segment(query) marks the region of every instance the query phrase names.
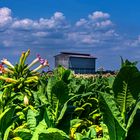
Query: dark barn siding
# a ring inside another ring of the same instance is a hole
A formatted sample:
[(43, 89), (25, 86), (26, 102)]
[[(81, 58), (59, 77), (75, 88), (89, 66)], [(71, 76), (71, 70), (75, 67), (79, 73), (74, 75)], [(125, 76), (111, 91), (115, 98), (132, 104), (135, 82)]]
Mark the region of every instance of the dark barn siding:
[(75, 73), (79, 73), (83, 74), (86, 73), (84, 74), (88, 73), (86, 74), (91, 73), (95, 73), (95, 58), (86, 58), (74, 57), (70, 57), (69, 60), (69, 68), (75, 71)]

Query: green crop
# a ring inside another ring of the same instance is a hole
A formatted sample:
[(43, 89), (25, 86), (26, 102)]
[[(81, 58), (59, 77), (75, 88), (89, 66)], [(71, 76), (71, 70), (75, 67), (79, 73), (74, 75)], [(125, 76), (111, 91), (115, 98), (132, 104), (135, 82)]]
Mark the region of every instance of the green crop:
[[(139, 133), (140, 129), (139, 120), (140, 112), (139, 114), (140, 104), (140, 72), (136, 66), (136, 62), (122, 61), (122, 66), (116, 75), (105, 75), (99, 74), (91, 76), (83, 75), (79, 77), (74, 75), (72, 71), (61, 66), (57, 67), (52, 73), (41, 73), (39, 70), (49, 65), (47, 60), (42, 58), (38, 55), (30, 64), (26, 64), (26, 60), (30, 53), (30, 49), (26, 52), (23, 52), (18, 63), (14, 65), (6, 59), (2, 60), (0, 66), (0, 136), (0, 140), (133, 140), (139, 140), (140, 136)], [(32, 69), (37, 63), (39, 64), (36, 68)]]

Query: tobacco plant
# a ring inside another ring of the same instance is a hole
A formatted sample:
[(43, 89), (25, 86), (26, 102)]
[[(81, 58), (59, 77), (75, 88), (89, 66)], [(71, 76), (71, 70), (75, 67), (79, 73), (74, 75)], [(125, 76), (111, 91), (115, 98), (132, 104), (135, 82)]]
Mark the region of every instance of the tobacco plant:
[[(1, 65), (1, 71), (4, 73), (0, 76), (0, 80), (3, 80), (4, 82), (3, 87), (2, 85), (1, 89), (3, 92), (2, 96), (2, 100), (6, 103), (4, 103), (5, 105), (8, 101), (8, 99), (12, 98), (12, 92), (17, 93), (24, 97), (24, 102), (25, 104), (29, 104), (29, 99), (27, 99), (32, 97), (32, 90), (36, 90), (35, 89), (38, 83), (38, 79), (39, 79), (37, 71), (42, 68), (48, 66), (49, 66), (48, 61), (44, 59), (43, 59), (39, 56), (28, 65), (25, 63), (28, 56), (29, 56), (30, 52), (30, 50), (26, 51), (28, 52), (23, 52), (19, 60), (19, 63), (14, 66), (13, 64), (6, 59), (1, 60), (2, 64)], [(32, 70), (29, 69), (38, 62), (40, 62), (40, 65), (36, 68)], [(2, 65), (6, 65), (8, 67), (6, 67)]]
[[(139, 115), (140, 101), (139, 102), (140, 84), (140, 73), (136, 66), (136, 62), (132, 63), (127, 60), (124, 62), (122, 59), (122, 67), (116, 76), (105, 77), (100, 74), (92, 78), (75, 78), (73, 72), (60, 66), (54, 70), (51, 74), (48, 73), (42, 74), (36, 71), (49, 65), (47, 60), (43, 59), (38, 55), (36, 59), (31, 62), (31, 64), (26, 64), (26, 60), (30, 53), (30, 49), (26, 52), (23, 52), (18, 63), (15, 66), (5, 59), (1, 60), (0, 69), (1, 74), (0, 77), (0, 140), (44, 140), (48, 139), (55, 140), (125, 140), (129, 140)], [(37, 63), (41, 63), (38, 67), (32, 70), (32, 66)], [(139, 138), (135, 136), (137, 140)]]
[(135, 63), (132, 63), (127, 60), (126, 61), (122, 63), (122, 67), (116, 77), (113, 83), (112, 90), (113, 91), (113, 95), (108, 92), (100, 92), (100, 108), (102, 112), (104, 122), (108, 127), (109, 132), (110, 140), (125, 140), (130, 132), (130, 128), (132, 125), (138, 110), (140, 107), (140, 102), (139, 98), (140, 90), (140, 73), (136, 66), (135, 67)]

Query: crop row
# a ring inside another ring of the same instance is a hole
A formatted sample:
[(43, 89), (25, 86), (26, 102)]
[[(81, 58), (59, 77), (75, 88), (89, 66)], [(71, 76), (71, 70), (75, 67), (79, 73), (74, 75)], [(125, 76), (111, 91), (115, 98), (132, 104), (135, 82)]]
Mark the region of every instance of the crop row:
[[(139, 135), (140, 128), (139, 119), (140, 115), (139, 111), (140, 107), (139, 95), (140, 91), (140, 73), (136, 66), (136, 62), (132, 63), (127, 60), (122, 62), (122, 66), (116, 75), (109, 75), (105, 76), (101, 74), (94, 76), (73, 75), (73, 72), (60, 66), (53, 71), (53, 73), (42, 73), (37, 71), (45, 67), (49, 67), (49, 64), (47, 60), (43, 59), (38, 55), (36, 59), (31, 62), (31, 64), (26, 64), (26, 60), (30, 53), (30, 49), (26, 52), (23, 52), (21, 56), (18, 64), (14, 65), (4, 58), (0, 67), (1, 74), (0, 77), (0, 140), (133, 140), (140, 140), (140, 133)], [(40, 65), (34, 69), (31, 67), (37, 63)]]

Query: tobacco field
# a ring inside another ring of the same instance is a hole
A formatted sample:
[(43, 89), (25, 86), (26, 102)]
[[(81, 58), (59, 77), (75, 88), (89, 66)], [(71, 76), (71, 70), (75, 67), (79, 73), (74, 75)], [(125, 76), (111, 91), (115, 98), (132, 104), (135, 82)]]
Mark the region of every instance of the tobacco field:
[[(14, 65), (6, 59), (1, 60), (0, 69), (1, 72), (0, 77), (0, 140), (140, 140), (140, 72), (137, 67), (135, 62), (129, 62), (128, 60), (122, 61), (120, 70), (118, 71), (116, 75), (102, 75), (102, 73), (92, 77), (76, 77), (71, 70), (59, 66), (52, 72), (40, 72), (42, 68), (49, 67), (49, 62), (38, 55), (29, 65), (25, 62), (30, 53), (30, 49), (26, 52), (23, 52), (18, 63)], [(33, 69), (37, 64), (37, 67)]]

